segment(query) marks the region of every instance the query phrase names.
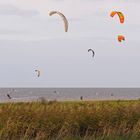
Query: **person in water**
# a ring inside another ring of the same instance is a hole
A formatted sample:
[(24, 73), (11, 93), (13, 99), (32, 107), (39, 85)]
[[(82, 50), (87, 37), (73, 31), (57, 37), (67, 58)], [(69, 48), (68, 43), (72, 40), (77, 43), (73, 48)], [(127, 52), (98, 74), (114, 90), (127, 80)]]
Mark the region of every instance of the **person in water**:
[(80, 100), (83, 101), (83, 96), (82, 97), (81, 95)]
[(13, 99), (12, 98), (8, 93), (7, 96), (9, 99)]

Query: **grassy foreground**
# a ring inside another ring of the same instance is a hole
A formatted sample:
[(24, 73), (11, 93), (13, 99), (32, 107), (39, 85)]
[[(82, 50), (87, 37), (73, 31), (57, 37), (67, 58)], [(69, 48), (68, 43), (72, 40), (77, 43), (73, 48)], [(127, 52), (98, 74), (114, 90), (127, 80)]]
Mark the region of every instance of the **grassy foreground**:
[(14, 103), (0, 104), (0, 140), (84, 140), (140, 140), (140, 101), (108, 101), (94, 102), (90, 101), (84, 102), (47, 102), (41, 101), (43, 102), (27, 103)]

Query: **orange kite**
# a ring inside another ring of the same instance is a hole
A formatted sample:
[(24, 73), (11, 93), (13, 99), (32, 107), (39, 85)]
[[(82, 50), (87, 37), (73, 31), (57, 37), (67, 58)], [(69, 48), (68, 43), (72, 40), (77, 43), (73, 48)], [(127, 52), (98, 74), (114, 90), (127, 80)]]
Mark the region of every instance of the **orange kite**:
[(110, 15), (112, 17), (114, 17), (117, 13), (118, 17), (119, 15), (120, 23), (124, 23), (124, 16), (122, 12), (112, 11)]
[(125, 37), (121, 35), (118, 35), (118, 41), (120, 42), (125, 41)]

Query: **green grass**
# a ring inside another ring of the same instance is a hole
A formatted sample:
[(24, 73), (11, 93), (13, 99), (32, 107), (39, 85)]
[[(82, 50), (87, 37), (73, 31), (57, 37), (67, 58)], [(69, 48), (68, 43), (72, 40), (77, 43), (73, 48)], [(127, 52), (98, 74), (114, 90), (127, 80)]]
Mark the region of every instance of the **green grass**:
[(140, 140), (140, 101), (89, 101), (81, 102), (57, 102), (55, 101), (49, 102), (41, 101), (43, 102), (23, 103), (14, 103), (0, 104), (0, 140)]

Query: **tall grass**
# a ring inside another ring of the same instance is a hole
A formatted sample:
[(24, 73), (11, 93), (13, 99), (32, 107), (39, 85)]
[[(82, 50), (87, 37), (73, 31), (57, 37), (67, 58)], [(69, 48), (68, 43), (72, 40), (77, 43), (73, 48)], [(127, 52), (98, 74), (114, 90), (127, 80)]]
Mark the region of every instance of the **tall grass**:
[(87, 102), (48, 102), (42, 101), (44, 102), (22, 103), (14, 103), (0, 104), (0, 140), (84, 140), (140, 140), (140, 101), (117, 101)]

